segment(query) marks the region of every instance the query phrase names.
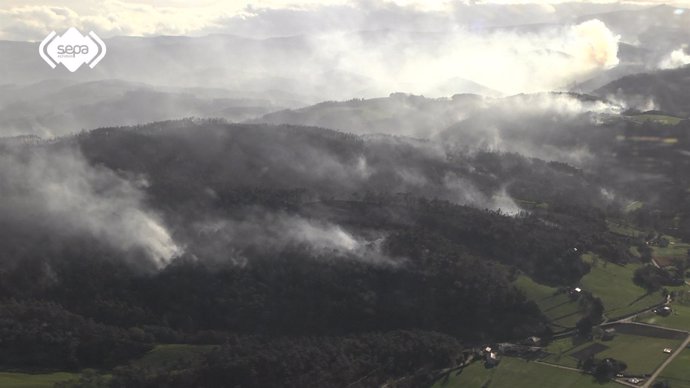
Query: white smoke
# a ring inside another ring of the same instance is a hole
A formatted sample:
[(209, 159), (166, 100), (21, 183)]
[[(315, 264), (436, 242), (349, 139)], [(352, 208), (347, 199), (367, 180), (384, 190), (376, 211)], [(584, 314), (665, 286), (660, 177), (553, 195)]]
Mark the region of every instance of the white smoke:
[(441, 135), (440, 140), (462, 150), (516, 153), (529, 157), (550, 161), (558, 161), (581, 167), (596, 158), (586, 144), (564, 144), (550, 143), (544, 139), (564, 138), (572, 128), (586, 125), (597, 126), (609, 115), (618, 115), (623, 111), (624, 107), (616, 103), (565, 93), (539, 93), (537, 94), (523, 94), (501, 99), (487, 99), (486, 108), (476, 112), (473, 117), (450, 128)]
[(58, 235), (91, 236), (121, 251), (139, 250), (145, 252), (157, 267), (163, 266), (172, 258), (180, 254), (182, 250), (174, 241), (158, 217), (143, 206), (143, 195), (133, 184), (107, 169), (90, 166), (78, 152), (64, 150), (25, 149), (26, 154), (7, 153), (0, 155), (0, 191), (3, 199), (0, 205), (0, 217), (18, 219), (22, 224), (37, 225), (48, 228)]
[(501, 211), (502, 213), (507, 215), (514, 216), (518, 214), (523, 211), (518, 205), (515, 201), (508, 193), (505, 187), (493, 195), (492, 200), (492, 209)]
[(687, 49), (687, 45), (683, 45), (683, 46), (673, 51), (664, 57), (660, 62), (658, 66), (661, 69), (673, 69), (681, 67), (690, 64), (690, 55), (686, 54), (685, 49)]
[(487, 209), (495, 211), (500, 211), (504, 214), (514, 216), (523, 211), (508, 193), (505, 186), (491, 195), (487, 195), (479, 190), (470, 180), (453, 174), (447, 174), (444, 178), (444, 186), (453, 193), (452, 201), (459, 204), (470, 206), (482, 209)]
[[(542, 91), (566, 88), (571, 83), (584, 80), (597, 72), (615, 67), (619, 62), (617, 58), (619, 37), (609, 30), (604, 23), (598, 20), (590, 20), (580, 24), (563, 27), (555, 27), (532, 32), (500, 30), (489, 33), (478, 33), (459, 27), (451, 32), (423, 37), (399, 32), (392, 32), (372, 38), (367, 34), (333, 33), (324, 34), (312, 41), (315, 58), (310, 58), (310, 63), (322, 64), (320, 70), (329, 69), (347, 74), (356, 74), (366, 80), (368, 92), (375, 94), (386, 94), (392, 91), (399, 91), (436, 96), (442, 95), (455, 84), (465, 88), (469, 80), (481, 86), (507, 94)], [(311, 75), (320, 73), (310, 68)], [(305, 73), (305, 80), (311, 79)]]
[(642, 95), (635, 95), (627, 94), (619, 90), (617, 94), (611, 94), (606, 96), (606, 99), (612, 103), (612, 104), (620, 106), (623, 110), (630, 109), (634, 109), (643, 112), (653, 110), (658, 110), (659, 108), (653, 97)]
[(384, 236), (379, 236), (367, 238), (353, 234), (337, 224), (325, 221), (305, 218), (300, 216), (283, 213), (268, 213), (257, 210), (249, 216), (238, 219), (222, 219), (195, 223), (194, 228), (200, 236), (213, 240), (214, 248), (209, 251), (214, 254), (221, 245), (224, 252), (233, 252), (228, 259), (237, 262), (237, 255), (242, 255), (242, 250), (249, 249), (270, 252), (280, 252), (290, 246), (298, 246), (305, 247), (320, 257), (335, 258), (344, 258), (361, 261), (379, 265), (398, 265), (401, 261), (387, 257), (381, 250), (381, 244)]
[(489, 109), (498, 110), (502, 114), (523, 115), (540, 115), (549, 114), (560, 117), (573, 117), (584, 113), (607, 114), (617, 115), (621, 113), (623, 108), (619, 103), (600, 100), (591, 100), (579, 98), (571, 94), (563, 93), (539, 93), (514, 96), (510, 98), (494, 100), (494, 103), (489, 105)]

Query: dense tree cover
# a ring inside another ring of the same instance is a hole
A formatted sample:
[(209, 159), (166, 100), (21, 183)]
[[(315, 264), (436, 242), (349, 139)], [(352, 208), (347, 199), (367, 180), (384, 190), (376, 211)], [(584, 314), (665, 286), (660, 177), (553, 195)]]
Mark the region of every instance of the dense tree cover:
[(684, 284), (684, 277), (675, 277), (665, 270), (652, 265), (647, 265), (640, 268), (635, 271), (633, 280), (635, 283), (651, 292), (657, 291), (664, 286), (676, 286)]
[[(621, 262), (631, 259), (626, 248), (607, 232), (602, 196), (598, 183), (578, 170), (561, 163), (549, 163), (512, 154), (479, 153), (470, 155), (455, 153), (440, 155), (434, 147), (422, 142), (390, 137), (370, 139), (323, 129), (286, 126), (230, 125), (219, 122), (180, 122), (152, 124), (141, 128), (102, 129), (77, 138), (83, 152), (92, 163), (105, 165), (113, 170), (145, 175), (151, 185), (149, 189), (152, 204), (173, 215), (170, 221), (181, 220), (175, 227), (183, 231), (191, 218), (237, 216), (253, 205), (271, 212), (284, 210), (311, 217), (377, 228), (431, 227), (446, 235), (461, 233), (455, 239), (470, 244), (492, 258), (497, 255), (505, 262), (517, 263), (541, 281), (555, 284), (577, 280), (586, 270), (566, 249), (581, 246)], [(546, 203), (546, 207), (528, 208), (532, 216), (516, 222), (467, 208), (462, 210), (453, 204), (468, 202), (475, 207), (490, 206), (490, 198), (508, 181), (507, 191), (513, 197), (529, 203)], [(436, 200), (435, 209), (420, 206), (417, 198)], [(533, 253), (533, 249), (549, 251), (543, 254)], [(181, 237), (194, 233), (187, 230)], [(514, 245), (522, 245), (516, 253)]]
[(617, 163), (605, 173), (616, 190), (626, 193), (628, 199), (641, 201), (641, 207), (622, 214), (628, 221), (646, 229), (652, 229), (685, 239), (690, 241), (690, 193), (687, 189), (690, 185), (690, 175), (686, 173), (690, 167), (690, 159), (686, 156), (690, 145), (690, 120), (686, 119), (674, 125), (648, 120), (641, 123), (630, 122), (625, 125), (623, 137), (630, 140), (623, 141), (616, 147)]
[[(54, 301), (79, 314), (122, 327), (168, 327), (178, 331), (218, 330), (257, 334), (292, 335), (328, 334), (416, 328), (443, 331), (474, 342), (487, 338), (506, 338), (544, 331), (544, 326), (538, 309), (509, 285), (509, 273), (500, 266), (468, 256), (460, 257), (441, 241), (428, 240), (422, 244), (431, 247), (418, 266), (382, 267), (356, 261), (309, 257), (309, 252), (296, 250), (283, 252), (280, 256), (256, 258), (243, 267), (230, 265), (210, 267), (197, 262), (181, 260), (158, 273), (137, 275), (122, 269), (123, 263), (92, 260), (65, 260), (54, 265), (52, 275), (61, 280), (44, 288), (24, 289), (33, 297)], [(165, 339), (176, 335), (162, 331), (159, 335)]]
[[(596, 195), (603, 186), (615, 201), (595, 201), (597, 207), (613, 202), (621, 206), (626, 200), (644, 201), (644, 208), (638, 209), (629, 220), (690, 239), (690, 196), (687, 191), (689, 160), (686, 153), (690, 144), (690, 120), (656, 120), (637, 115), (643, 112), (629, 110), (622, 116), (602, 115), (594, 113), (566, 114), (549, 110), (523, 108), (543, 101), (580, 102), (585, 104), (604, 101), (588, 95), (557, 93), (541, 95), (516, 95), (479, 109), (473, 96), (459, 96), (454, 100), (428, 99), (418, 96), (392, 96), (388, 98), (325, 103), (294, 111), (283, 111), (263, 117), (259, 122), (286, 123), (301, 125), (316, 125), (358, 132), (404, 133), (442, 141), (445, 147), (473, 150), (500, 149), (549, 160), (555, 160), (576, 165), (596, 177), (590, 190), (580, 190), (578, 196), (573, 194), (562, 174), (541, 182), (553, 185), (544, 189), (538, 180), (526, 180), (522, 175), (508, 176), (507, 192), (520, 199), (527, 199), (516, 189), (525, 188), (534, 195), (527, 198), (542, 198), (555, 191), (575, 203)], [(629, 106), (636, 106), (641, 95), (653, 97), (663, 110), (644, 112), (653, 115), (674, 115), (687, 119), (686, 104), (678, 103), (687, 99), (684, 89), (676, 87), (677, 82), (687, 82), (687, 68), (629, 76), (605, 86), (596, 93), (606, 98), (616, 94), (619, 100), (630, 99)], [(538, 163), (528, 169), (542, 176)], [(456, 111), (462, 111), (466, 117), (457, 123)], [(474, 168), (481, 168), (481, 163), (468, 163)]]
[(579, 335), (584, 337), (588, 337), (592, 334), (593, 326), (602, 322), (603, 318), (604, 308), (603, 303), (600, 298), (596, 297), (589, 292), (585, 291), (582, 291), (579, 300), (584, 313), (581, 319), (576, 324), (576, 329)]
[[(5, 365), (71, 368), (86, 366), (110, 366), (162, 342), (226, 344), (199, 366), (180, 366), (174, 371), (147, 372), (124, 367), (115, 375), (113, 386), (141, 387), (222, 386), (220, 382), (237, 381), (236, 386), (368, 386), (411, 375), (408, 386), (420, 386), (431, 369), (453, 366), (461, 347), (548, 333), (542, 312), (511, 284), (519, 271), (542, 283), (557, 286), (575, 285), (590, 268), (579, 256), (588, 250), (621, 263), (632, 260), (628, 241), (608, 231), (605, 220), (611, 209), (602, 196), (598, 178), (562, 163), (550, 163), (513, 154), (442, 152), (425, 142), (395, 137), (366, 138), (317, 128), (232, 125), (220, 121), (182, 121), (127, 128), (106, 128), (49, 143), (30, 146), (47, 150), (79, 148), (89, 164), (141, 183), (142, 202), (158, 214), (185, 252), (164, 268), (155, 271), (142, 250), (114, 247), (90, 236), (63, 235), (44, 223), (22, 225), (6, 219), (0, 230), (0, 297), (8, 306), (7, 329), (14, 341), (9, 349), (25, 349), (21, 356), (0, 359)], [(42, 317), (54, 314), (59, 322), (69, 322), (75, 329), (70, 331), (56, 323), (54, 336), (37, 341), (31, 337), (47, 318), (29, 318), (23, 310)], [(494, 196), (504, 191), (527, 211), (510, 214), (495, 209)], [(591, 297), (584, 302), (591, 325), (601, 319), (601, 302)], [(20, 326), (26, 320), (39, 326)]]
[(407, 387), (423, 386), (431, 383), (436, 376), (434, 371), (458, 361), (460, 344), (450, 337), (433, 333), (395, 331), (381, 334), (376, 333), (356, 336), (282, 339), (244, 338), (234, 338), (216, 351), (209, 354), (202, 367), (172, 374), (165, 370), (147, 374), (137, 370), (123, 370), (116, 377), (112, 387), (183, 387), (193, 385), (201, 387), (226, 387), (229, 381), (235, 386), (242, 387), (277, 386), (275, 382), (284, 387), (308, 387), (341, 386), (364, 387), (377, 386), (388, 381), (405, 378), (398, 386)]
[(201, 388), (228, 387), (370, 387), (392, 382), (397, 387), (417, 387), (430, 385), (436, 378), (438, 369), (461, 361), (460, 345), (453, 337), (422, 331), (391, 331), (393, 332), (337, 337), (312, 337), (272, 338), (252, 336), (231, 336), (223, 346), (205, 355), (201, 361), (181, 361), (156, 367), (127, 366), (115, 369), (111, 381), (88, 374), (75, 381), (59, 384), (60, 388), (151, 388), (197, 387)]
[(611, 358), (607, 358), (598, 360), (593, 358), (589, 358), (583, 362), (583, 369), (590, 372), (598, 381), (603, 382), (609, 381), (619, 373), (627, 369), (627, 365), (625, 362)]
[(24, 366), (73, 369), (86, 367), (116, 365), (152, 348), (142, 330), (119, 328), (98, 323), (67, 311), (57, 304), (35, 301), (19, 301), (11, 300), (0, 304), (0, 365)]

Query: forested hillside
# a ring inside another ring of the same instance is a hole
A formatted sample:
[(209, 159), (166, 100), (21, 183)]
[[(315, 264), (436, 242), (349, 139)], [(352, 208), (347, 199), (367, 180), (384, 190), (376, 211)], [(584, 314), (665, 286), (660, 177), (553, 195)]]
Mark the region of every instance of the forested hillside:
[[(236, 337), (245, 360), (230, 350), (239, 372), (259, 361), (252, 335), (284, 338), (274, 344), (277, 357), (285, 357), (285, 346), (309, 349), (313, 336), (332, 336), (337, 343), (360, 335), (405, 330), (416, 341), (431, 341), (426, 331), (452, 336), (468, 347), (487, 341), (550, 334), (543, 314), (512, 284), (520, 272), (552, 286), (574, 285), (589, 269), (578, 253), (589, 250), (623, 263), (633, 258), (621, 238), (608, 231), (605, 217), (609, 207), (594, 176), (557, 162), (546, 162), (513, 154), (482, 152), (469, 154), (444, 150), (430, 142), (390, 136), (363, 137), (312, 127), (227, 124), (222, 121), (184, 120), (133, 127), (100, 129), (51, 142), (5, 142), (2, 156), (15, 164), (1, 173), (14, 184), (4, 192), (15, 207), (3, 209), (3, 218), (11, 221), (16, 206), (33, 207), (34, 216), (2, 229), (4, 258), (0, 279), (2, 298), (7, 301), (1, 328), (8, 336), (1, 354), (8, 365), (65, 368), (113, 366), (161, 342), (221, 343)], [(409, 358), (409, 365), (442, 367), (442, 359), (417, 359), (405, 349), (390, 349), (394, 357)], [(146, 386), (184, 386), (185, 374), (165, 377), (154, 373)], [(377, 341), (385, 341), (389, 333), (360, 343), (363, 352), (372, 352), (371, 368), (379, 367)], [(228, 367), (223, 350), (203, 363), (213, 376)], [(323, 369), (309, 379), (314, 385), (348, 378)], [(410, 376), (398, 369), (373, 373), (359, 383), (362, 387), (387, 376)], [(63, 176), (62, 165), (76, 172), (62, 191), (54, 191), (53, 182)], [(445, 350), (449, 342), (432, 340), (430, 352), (460, 352), (462, 347)], [(86, 228), (95, 216), (111, 224), (108, 232)], [(99, 355), (88, 349), (101, 349), (103, 340), (122, 350)], [(60, 205), (39, 206), (31, 201), (58, 196)], [(107, 207), (101, 202), (115, 193), (128, 199)], [(303, 379), (277, 374), (294, 386), (303, 386)], [(136, 370), (122, 369), (122, 379), (136, 378)], [(35, 194), (26, 193), (26, 179), (35, 184)], [(36, 326), (51, 336), (34, 336)]]

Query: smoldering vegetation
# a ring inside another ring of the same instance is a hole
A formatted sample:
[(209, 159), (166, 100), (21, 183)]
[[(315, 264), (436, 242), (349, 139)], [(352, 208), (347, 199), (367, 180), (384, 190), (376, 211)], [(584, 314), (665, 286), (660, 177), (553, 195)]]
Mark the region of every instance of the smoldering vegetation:
[[(7, 206), (2, 208), (2, 241), (8, 247), (0, 272), (1, 296), (21, 299), (2, 311), (14, 335), (6, 347), (22, 357), (2, 356), (11, 363), (73, 367), (111, 362), (102, 354), (80, 352), (93, 345), (85, 338), (68, 336), (65, 321), (83, 327), (82, 316), (103, 323), (101, 338), (118, 346), (123, 357), (139, 353), (152, 341), (204, 341), (191, 334), (210, 330), (208, 339), (219, 340), (232, 334), (337, 335), (416, 328), (439, 331), (468, 338), (521, 335), (545, 330), (541, 316), (510, 284), (513, 275), (506, 268), (513, 265), (545, 282), (573, 281), (588, 269), (573, 257), (572, 246), (625, 253), (596, 209), (583, 210), (601, 196), (584, 177), (547, 162), (500, 154), (452, 155), (432, 143), (407, 138), (358, 136), (312, 127), (227, 124), (223, 121), (185, 120), (122, 128), (105, 128), (49, 142), (25, 138), (4, 141), (2, 173)], [(535, 206), (511, 217), (498, 210), (508, 194), (533, 198), (545, 185), (532, 188), (506, 183), (508, 175), (521, 182), (543, 182), (558, 177), (581, 195), (576, 203), (552, 190), (552, 212)], [(22, 346), (31, 336), (33, 326), (13, 325), (29, 316), (61, 322), (48, 329), (62, 346)], [(126, 336), (115, 327), (138, 327), (137, 335)], [(56, 304), (43, 305), (29, 301), (37, 299)], [(495, 323), (486, 325), (489, 316)]]
[[(90, 165), (74, 147), (46, 147), (41, 145), (13, 147), (4, 143), (0, 157), (0, 176), (2, 181), (0, 210), (4, 233), (2, 253), (4, 265), (18, 265), (18, 261), (29, 258), (48, 257), (59, 254), (62, 249), (69, 249), (70, 242), (91, 239), (98, 242), (96, 250), (111, 250), (135, 266), (150, 267), (161, 267), (182, 251), (174, 242), (158, 216), (143, 206), (143, 194), (137, 184), (119, 176), (109, 169)], [(151, 259), (150, 265), (134, 258), (146, 257)]]
[[(364, 333), (406, 331), (428, 349), (447, 349), (425, 330), (444, 333), (469, 343), (550, 333), (540, 310), (511, 285), (520, 272), (549, 285), (574, 284), (590, 269), (578, 256), (589, 250), (622, 263), (632, 259), (628, 241), (608, 230), (607, 217), (630, 217), (662, 228), (676, 221), (678, 200), (672, 199), (685, 170), (664, 171), (664, 166), (688, 144), (686, 140), (659, 150), (659, 166), (644, 165), (647, 156), (630, 143), (616, 141), (617, 136), (647, 131), (678, 137), (684, 127), (649, 123), (637, 124), (613, 114), (605, 124), (609, 107), (600, 101), (563, 96), (541, 103), (542, 96), (521, 96), (540, 116), (577, 121), (607, 135), (599, 146), (616, 151), (606, 172), (494, 149), (458, 150), (433, 140), (387, 135), (355, 135), (322, 128), (290, 125), (232, 124), (219, 120), (179, 120), (131, 127), (103, 128), (50, 141), (26, 137), (3, 140), (3, 189), (17, 213), (3, 211), (2, 241), (12, 248), (0, 270), (0, 295), (8, 301), (2, 311), (5, 330), (14, 334), (0, 352), (9, 365), (34, 365), (67, 368), (105, 366), (137, 356), (156, 342), (231, 343), (181, 376), (164, 369), (144, 373), (135, 367), (118, 368), (113, 381), (137, 381), (152, 387), (163, 381), (182, 386), (207, 373), (244, 377), (223, 368), (230, 361), (264, 368), (267, 361), (257, 355), (257, 347), (285, 356), (279, 336), (299, 353), (319, 355), (308, 345), (325, 341), (304, 336), (352, 337), (372, 359), (365, 368), (379, 364), (374, 347), (387, 343), (387, 335), (375, 334), (362, 345)], [(342, 378), (320, 371), (313, 381), (351, 381), (362, 369), (345, 362)], [(607, 175), (633, 160), (644, 173), (617, 177)], [(626, 215), (627, 200), (620, 195), (649, 199), (645, 208)], [(365, 381), (382, 381), (391, 375), (408, 376), (408, 372), (383, 370)], [(35, 329), (45, 319), (55, 323), (41, 329), (52, 336), (35, 340)], [(646, 176), (654, 176), (654, 201), (647, 196)], [(409, 351), (393, 348), (397, 358), (415, 363)], [(291, 369), (280, 372), (282, 378), (303, 381)], [(414, 377), (429, 382), (427, 369)], [(21, 325), (29, 316), (35, 324)], [(659, 205), (673, 201), (674, 209)], [(527, 108), (522, 119), (532, 117)]]
[(279, 210), (272, 211), (260, 207), (240, 208), (230, 218), (220, 219), (204, 219), (195, 222), (190, 229), (193, 233), (195, 251), (193, 259), (208, 262), (224, 262), (242, 267), (248, 265), (252, 259), (258, 256), (274, 255), (278, 252), (300, 250), (322, 262), (327, 262), (348, 260), (359, 261), (375, 266), (396, 266), (404, 264), (407, 259), (390, 257), (383, 250), (383, 243), (387, 235), (385, 231), (368, 230), (354, 227), (351, 231), (330, 221), (314, 218), (308, 218), (295, 213)]
[[(566, 94), (537, 94), (490, 100), (468, 95), (436, 100), (398, 94), (385, 99), (320, 104), (310, 108), (269, 115), (263, 119), (338, 127), (339, 115), (330, 113), (344, 110), (357, 130), (382, 134), (357, 135), (314, 127), (230, 124), (217, 120), (180, 120), (127, 128), (104, 128), (48, 142), (29, 138), (4, 140), (5, 179), (14, 191), (7, 192), (4, 217), (8, 225), (17, 222), (56, 236), (90, 238), (123, 254), (137, 252), (140, 265), (160, 268), (176, 258), (207, 263), (244, 266), (255, 257), (267, 257), (285, 250), (297, 250), (324, 261), (340, 259), (386, 266), (407, 265), (409, 256), (392, 254), (386, 243), (400, 227), (411, 227), (418, 221), (402, 207), (385, 216), (396, 226), (370, 224), (344, 214), (339, 204), (379, 202), (379, 196), (395, 201), (438, 201), (496, 212), (521, 219), (540, 212), (538, 204), (567, 209), (597, 209), (604, 212), (623, 208), (630, 200), (664, 201), (653, 188), (666, 173), (653, 169), (642, 175), (619, 137), (631, 134), (631, 123), (618, 115), (623, 107), (589, 96)], [(428, 139), (398, 136), (399, 124), (428, 110), (447, 113), (428, 123)], [(390, 117), (367, 116), (373, 107), (387, 107)], [(442, 130), (453, 114), (462, 119)], [(640, 178), (635, 188), (627, 187), (636, 176)], [(673, 148), (686, 147), (684, 140)]]
[(495, 98), (465, 94), (459, 94), (452, 97), (434, 99), (398, 93), (385, 98), (323, 103), (301, 109), (281, 111), (265, 115), (249, 122), (284, 123), (321, 126), (354, 133), (367, 134), (376, 133), (397, 136), (401, 135), (425, 139), (449, 149), (466, 152), (486, 151), (515, 153), (548, 161), (559, 161), (580, 167), (603, 162), (609, 153), (595, 148), (604, 147), (610, 143), (610, 134), (602, 130), (610, 123), (609, 118), (617, 116), (623, 111), (630, 108), (627, 101), (614, 102), (589, 95), (569, 93), (554, 93), (522, 94), (504, 98)]
[[(413, 329), (441, 332), (467, 341), (549, 334), (540, 311), (511, 285), (519, 272), (550, 285), (573, 284), (589, 269), (577, 252), (591, 251), (622, 261), (633, 260), (627, 242), (607, 229), (606, 216), (620, 213), (623, 202), (616, 199), (617, 188), (597, 174), (562, 163), (485, 149), (468, 152), (447, 148), (434, 141), (387, 135), (354, 135), (322, 128), (288, 125), (230, 124), (221, 120), (178, 120), (131, 127), (103, 128), (49, 142), (27, 137), (3, 141), (3, 194), (9, 197), (2, 213), (2, 240), (8, 249), (0, 271), (0, 295), (18, 299), (2, 309), (14, 335), (6, 347), (21, 358), (0, 355), (12, 365), (50, 365), (66, 368), (102, 365), (139, 354), (153, 342), (170, 341), (200, 343), (230, 341), (253, 356), (248, 335), (290, 336), (296, 348), (303, 350), (309, 335), (357, 336), (363, 333)], [(13, 325), (30, 316), (59, 322), (47, 329), (60, 346), (27, 346), (34, 326)], [(88, 328), (119, 351), (117, 357), (97, 352), (99, 342), (66, 333), (69, 322), (87, 333), (83, 319), (94, 319), (101, 325)], [(145, 374), (126, 368), (118, 370), (118, 379), (159, 380), (165, 371)], [(413, 338), (428, 338), (416, 331)]]
[[(517, 335), (545, 329), (538, 311), (510, 285), (511, 274), (498, 263), (517, 265), (534, 276), (551, 281), (584, 273), (587, 267), (572, 259), (569, 247), (580, 244), (597, 249), (616, 249), (616, 243), (594, 211), (585, 233), (576, 232), (570, 219), (580, 210), (566, 208), (556, 216), (540, 214), (509, 217), (499, 212), (464, 206), (469, 186), (481, 202), (508, 189), (494, 174), (514, 175), (518, 165), (528, 174), (534, 162), (546, 174), (560, 175), (557, 167), (515, 156), (512, 162), (497, 155), (485, 155), (499, 164), (490, 171), (475, 171), (462, 165), (478, 161), (455, 159), (431, 144), (407, 138), (363, 137), (313, 127), (236, 125), (218, 121), (185, 120), (122, 128), (105, 128), (50, 142), (23, 139), (5, 140), (3, 159), (4, 194), (8, 199), (2, 213), (8, 250), (0, 271), (1, 296), (21, 299), (8, 309), (4, 322), (18, 322), (28, 315), (83, 325), (75, 314), (104, 323), (104, 342), (120, 335), (113, 327), (140, 327), (139, 337), (118, 343), (124, 355), (139, 352), (148, 341), (175, 338), (197, 341), (186, 334), (212, 329), (211, 338), (224, 338), (228, 333), (290, 335), (340, 335), (373, 331), (421, 328), (461, 335)], [(7, 364), (32, 363), (70, 367), (107, 363), (107, 354), (78, 352), (89, 342), (79, 337), (68, 339), (61, 323), (49, 331), (73, 346), (44, 347), (21, 347), (31, 335), (30, 326), (12, 326), (13, 339), (6, 349), (23, 349), (14, 356), (0, 352)], [(485, 318), (499, 312), (503, 318), (486, 330)], [(587, 182), (574, 177), (570, 183), (584, 191)], [(532, 248), (541, 238), (552, 242), (536, 250)], [(59, 305), (46, 305), (30, 302), (36, 298)], [(547, 225), (562, 224), (562, 230)]]
[[(441, 201), (452, 206), (471, 206), (480, 214), (486, 209), (521, 219), (534, 211), (534, 203), (548, 202), (556, 206), (604, 209), (610, 201), (603, 195), (596, 178), (564, 165), (495, 150), (459, 151), (425, 140), (386, 136), (359, 136), (311, 127), (244, 125), (232, 125), (219, 121), (183, 120), (130, 128), (105, 128), (49, 143), (42, 142), (11, 148), (28, 160), (7, 159), (14, 180), (22, 184), (7, 207), (35, 211), (36, 217), (23, 217), (28, 224), (41, 220), (46, 228), (59, 228), (66, 233), (73, 227), (79, 235), (89, 235), (107, 245), (125, 251), (138, 247), (159, 267), (177, 256), (207, 263), (231, 263), (242, 266), (255, 257), (267, 257), (289, 249), (302, 250), (321, 260), (346, 259), (381, 265), (404, 265), (411, 257), (391, 253), (386, 244), (399, 228), (413, 227), (419, 220), (403, 206), (381, 211), (382, 225), (339, 208), (351, 203), (367, 206), (380, 201)], [(560, 196), (561, 189), (579, 193), (576, 200)], [(63, 151), (77, 146), (81, 153)], [(26, 193), (33, 184), (37, 187), (30, 195)], [(46, 202), (43, 208), (33, 202)], [(64, 179), (64, 188), (56, 184)], [(72, 170), (79, 174), (63, 175)]]

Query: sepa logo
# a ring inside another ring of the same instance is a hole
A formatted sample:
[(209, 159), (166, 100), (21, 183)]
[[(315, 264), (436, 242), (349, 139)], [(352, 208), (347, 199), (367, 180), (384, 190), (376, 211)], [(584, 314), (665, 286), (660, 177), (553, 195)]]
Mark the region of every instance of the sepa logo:
[(60, 62), (71, 72), (76, 71), (81, 65), (87, 63), (92, 69), (106, 55), (106, 47), (104, 42), (92, 31), (86, 36), (82, 35), (76, 28), (72, 27), (65, 32), (62, 36), (59, 36), (53, 31), (42, 41), (39, 47), (39, 52), (42, 58), (54, 69)]

